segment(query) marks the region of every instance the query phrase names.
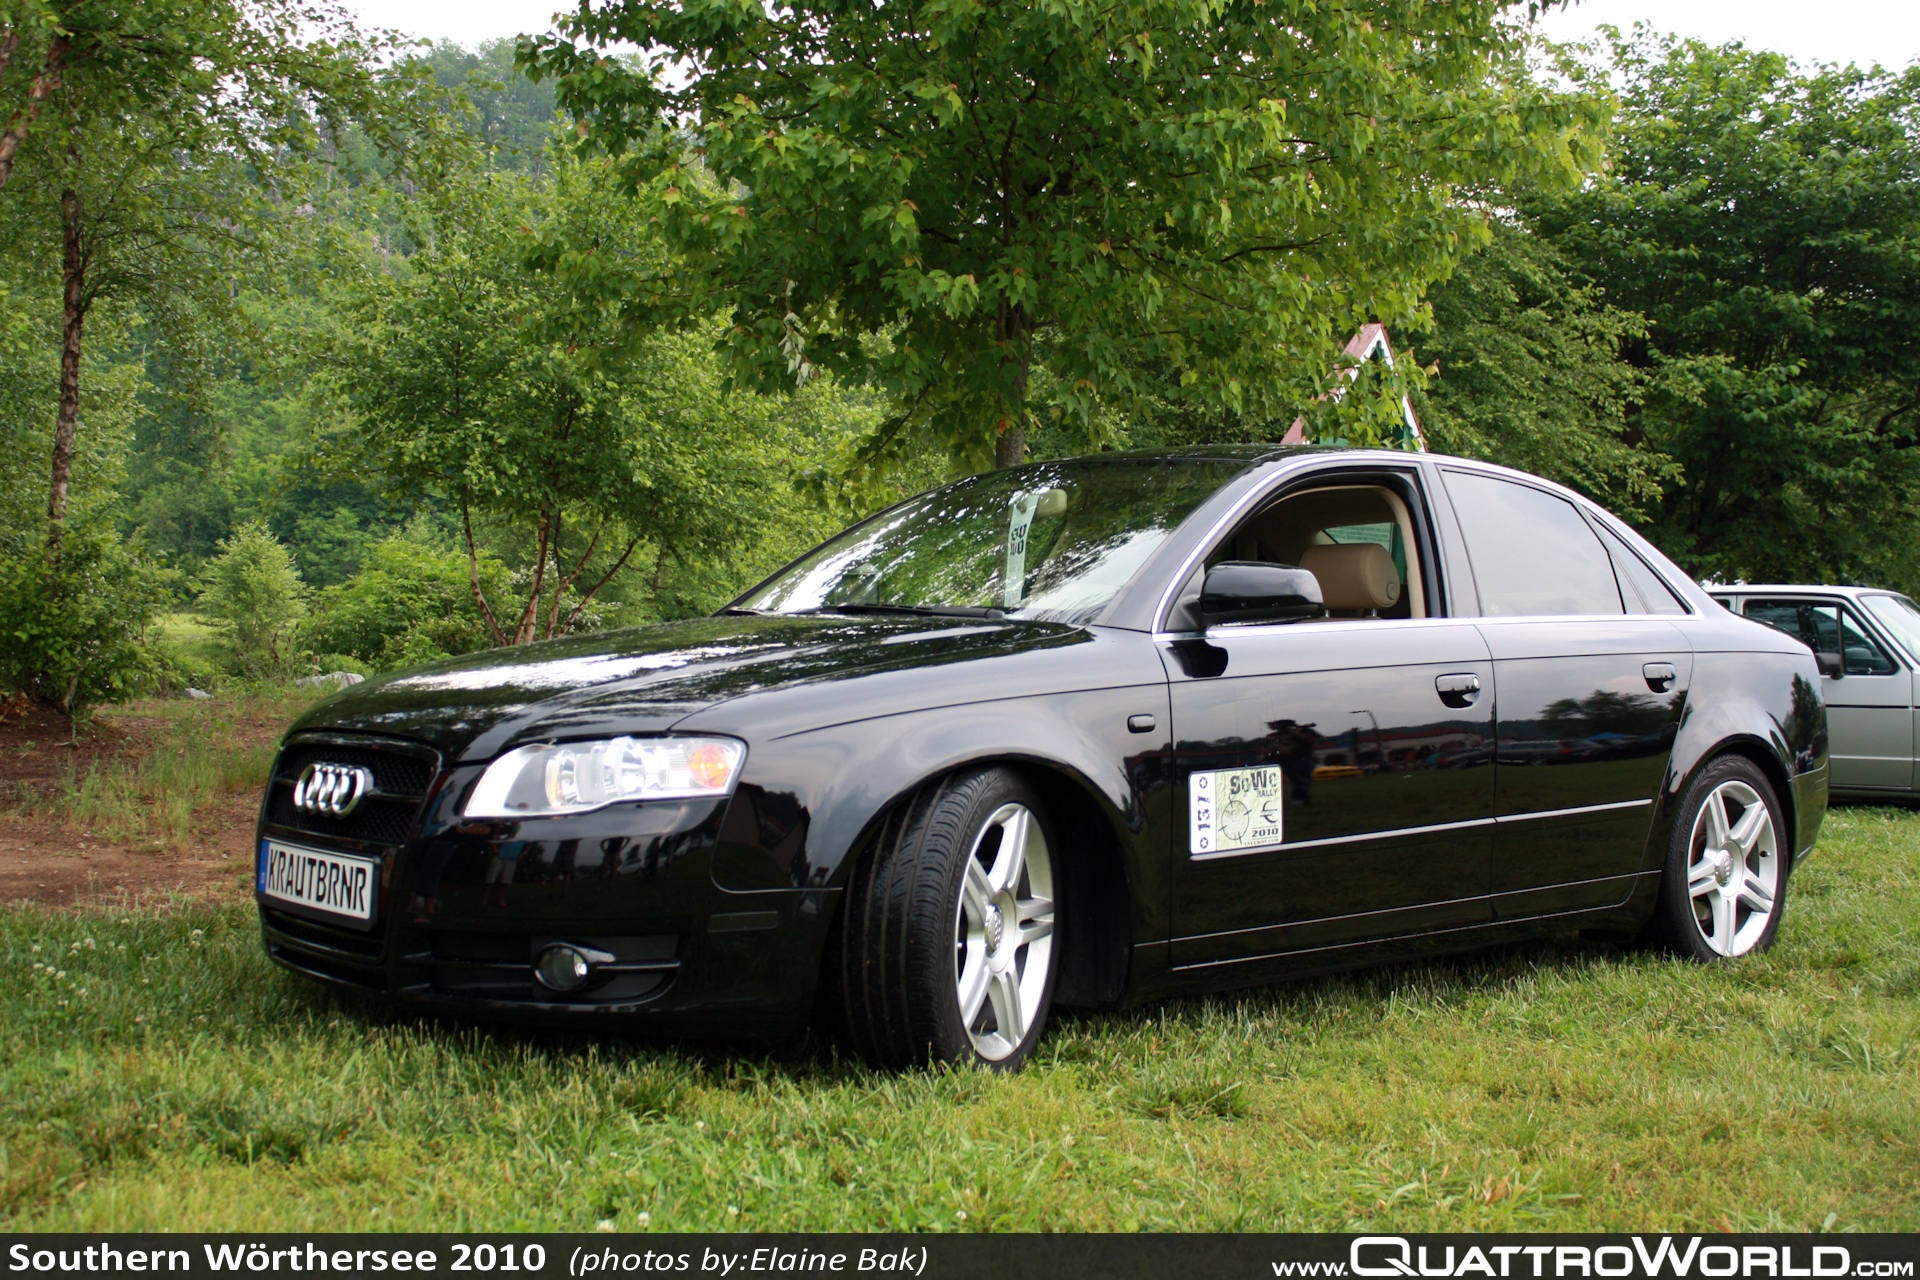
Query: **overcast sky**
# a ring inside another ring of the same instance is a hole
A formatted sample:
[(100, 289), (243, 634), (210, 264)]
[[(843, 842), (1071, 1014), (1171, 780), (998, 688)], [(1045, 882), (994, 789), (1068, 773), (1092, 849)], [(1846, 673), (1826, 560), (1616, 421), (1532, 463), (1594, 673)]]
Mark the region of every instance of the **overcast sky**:
[[(1558, 39), (1585, 38), (1602, 21), (1625, 29), (1641, 19), (1657, 28), (1718, 43), (1739, 39), (1753, 47), (1777, 50), (1802, 61), (1878, 63), (1900, 68), (1920, 57), (1920, 4), (1913, 0), (1645, 0), (1578, 0), (1544, 20), (1548, 33)], [(346, 0), (346, 8), (359, 14), (365, 25), (388, 28), (419, 36), (451, 39), (471, 47), (487, 39), (547, 28), (555, 10), (571, 7), (562, 0)]]

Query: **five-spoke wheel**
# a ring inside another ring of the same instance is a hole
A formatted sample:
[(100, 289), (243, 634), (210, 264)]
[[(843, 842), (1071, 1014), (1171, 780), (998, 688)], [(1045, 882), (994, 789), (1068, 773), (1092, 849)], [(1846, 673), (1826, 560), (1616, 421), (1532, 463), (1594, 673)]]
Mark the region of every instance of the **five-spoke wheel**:
[(863, 854), (849, 882), (837, 960), (837, 1013), (851, 1047), (878, 1065), (901, 1066), (934, 1061), (979, 1062), (1004, 1070), (1018, 1067), (1043, 1031), (1056, 977), (1056, 870), (1045, 812), (1036, 791), (1012, 770), (992, 766), (932, 781), (890, 813)]
[(1054, 905), (1051, 854), (1034, 812), (1014, 802), (996, 809), (980, 830), (968, 857), (955, 917), (956, 989), (960, 1016), (975, 1050), (986, 1061), (1002, 1061), (1014, 1053), (1032, 1030), (1051, 976)]
[(1788, 872), (1788, 840), (1773, 787), (1757, 767), (1742, 757), (1728, 756), (1715, 761), (1689, 786), (1676, 822), (1656, 924), (1665, 941), (1681, 954), (1704, 960), (1742, 955), (1769, 947), (1778, 928)]

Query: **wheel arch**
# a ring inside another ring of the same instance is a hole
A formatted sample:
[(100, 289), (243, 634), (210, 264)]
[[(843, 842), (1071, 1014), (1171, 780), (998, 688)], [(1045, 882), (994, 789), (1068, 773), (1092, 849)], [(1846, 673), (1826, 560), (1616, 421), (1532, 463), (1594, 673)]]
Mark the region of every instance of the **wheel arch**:
[[(869, 857), (889, 818), (914, 801), (924, 789), (956, 775), (997, 767), (1014, 772), (1038, 793), (1048, 826), (1058, 883), (1060, 968), (1054, 994), (1055, 1006), (1109, 1007), (1120, 1002), (1127, 988), (1132, 947), (1134, 888), (1128, 860), (1128, 819), (1114, 801), (1081, 770), (1058, 759), (1025, 752), (984, 750), (953, 761), (899, 786), (867, 819), (838, 862), (831, 884), (844, 887), (862, 858)], [(846, 895), (838, 894), (827, 928), (834, 939), (839, 936)], [(830, 949), (822, 964), (830, 967), (835, 962)]]
[(1647, 870), (1661, 866), (1679, 802), (1696, 777), (1716, 759), (1731, 752), (1750, 759), (1769, 781), (1781, 806), (1787, 835), (1797, 853), (1811, 843), (1824, 809), (1820, 806), (1801, 812), (1803, 798), (1795, 784), (1806, 775), (1798, 762), (1809, 761), (1818, 773), (1826, 768), (1824, 715), (1810, 721), (1796, 712), (1797, 696), (1809, 681), (1818, 688), (1810, 654), (1803, 650), (1796, 654), (1761, 652), (1717, 652), (1713, 662), (1694, 662), (1694, 679), (1671, 754), (1658, 817), (1647, 850)]
[(1796, 801), (1790, 775), (1776, 745), (1752, 733), (1743, 733), (1716, 740), (1690, 756), (1684, 771), (1677, 767), (1670, 771), (1668, 785), (1663, 792), (1659, 817), (1649, 841), (1649, 856), (1654, 867), (1663, 866), (1683, 799), (1696, 779), (1719, 760), (1729, 756), (1738, 756), (1752, 762), (1767, 780), (1782, 811), (1783, 834), (1790, 842), (1797, 827)]

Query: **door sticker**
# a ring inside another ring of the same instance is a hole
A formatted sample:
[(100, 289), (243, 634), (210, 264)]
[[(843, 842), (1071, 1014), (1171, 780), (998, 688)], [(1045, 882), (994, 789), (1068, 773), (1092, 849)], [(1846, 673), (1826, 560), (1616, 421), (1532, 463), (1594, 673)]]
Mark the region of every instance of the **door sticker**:
[(1282, 844), (1283, 838), (1283, 772), (1276, 766), (1196, 772), (1190, 775), (1190, 853), (1194, 855), (1227, 853)]

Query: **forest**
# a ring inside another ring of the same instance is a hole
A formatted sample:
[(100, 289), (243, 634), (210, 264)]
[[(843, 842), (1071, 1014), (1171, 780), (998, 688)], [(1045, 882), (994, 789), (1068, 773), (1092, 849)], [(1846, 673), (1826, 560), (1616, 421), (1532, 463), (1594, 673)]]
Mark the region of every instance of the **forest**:
[[(955, 474), (1093, 451), (1279, 439), (1298, 417), (1318, 442), (1391, 443), (1401, 396), (1411, 396), (1432, 448), (1525, 468), (1597, 497), (1701, 579), (1853, 582), (1920, 590), (1920, 70), (1797, 65), (1762, 49), (1704, 46), (1640, 28), (1586, 48), (1546, 48), (1501, 4), (1137, 1), (1020, 6), (949, 0), (871, 7), (636, 0), (584, 9), (558, 29), (471, 49), (406, 41), (306, 0), (0, 0), (0, 691), (75, 714), (134, 696), (399, 667), (474, 649), (708, 612), (850, 520)], [(1364, 322), (1387, 325), (1400, 358), (1348, 371), (1338, 353)]]

